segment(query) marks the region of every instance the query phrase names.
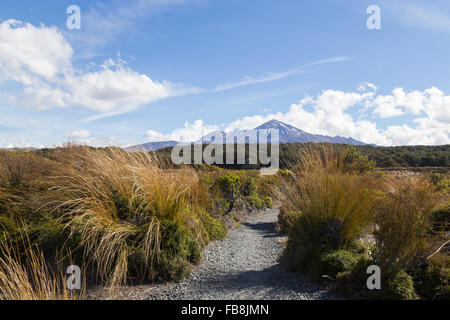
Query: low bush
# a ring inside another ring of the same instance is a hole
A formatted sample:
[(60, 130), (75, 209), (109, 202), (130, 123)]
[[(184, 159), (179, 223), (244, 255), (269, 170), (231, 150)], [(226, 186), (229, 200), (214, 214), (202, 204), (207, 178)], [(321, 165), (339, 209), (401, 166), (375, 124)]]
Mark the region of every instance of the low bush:
[(419, 177), (409, 177), (407, 178), (386, 180), (386, 195), (379, 203), (376, 209), (376, 221), (377, 229), (374, 234), (376, 238), (376, 251), (374, 255), (375, 260), (380, 267), (387, 269), (395, 269), (402, 268), (411, 269), (421, 264), (427, 256), (431, 248), (432, 211), (435, 206), (436, 201), (433, 189), (427, 180)]
[(28, 191), (33, 188), (38, 188), (43, 185), (48, 186), (46, 179), (42, 179), (42, 177), (47, 176), (52, 172), (54, 164), (48, 159), (37, 155), (32, 152), (0, 150), (0, 188), (5, 188), (18, 193), (22, 193)]
[(376, 162), (368, 159), (368, 157), (360, 153), (354, 146), (349, 146), (344, 149), (343, 162), (344, 162), (343, 166), (345, 171), (349, 173), (362, 175), (374, 170)]
[(289, 182), (282, 185), (280, 192), (283, 211), (293, 218), (284, 220), (282, 224), (289, 225), (287, 246), (283, 253), (285, 262), (292, 268), (304, 272), (316, 268), (308, 263), (313, 260), (317, 261), (323, 253), (348, 248), (358, 239), (372, 220), (372, 210), (377, 202), (378, 196), (373, 187), (376, 181), (370, 176), (359, 176), (347, 172), (343, 154), (330, 149), (316, 149), (303, 155), (303, 160), (298, 170), (293, 172)]
[(344, 250), (338, 250), (328, 253), (322, 255), (320, 259), (320, 266), (321, 264), (320, 272), (325, 275), (335, 278), (339, 273), (343, 272), (347, 272), (351, 271), (363, 256), (350, 251)]
[(404, 270), (401, 270), (396, 272), (390, 272), (384, 275), (384, 279), (385, 287), (380, 290), (380, 292), (376, 292), (382, 300), (416, 300), (418, 297), (415, 291), (413, 278)]
[(366, 283), (368, 278), (367, 269), (370, 265), (374, 265), (374, 261), (366, 258), (362, 258), (355, 264), (350, 272), (343, 272), (338, 274), (337, 292), (357, 298), (376, 300), (414, 300), (418, 298), (418, 296), (415, 291), (413, 278), (403, 270), (389, 270), (381, 269), (381, 289), (377, 289), (369, 290)]
[(432, 257), (416, 271), (415, 280), (417, 291), (421, 297), (428, 299), (443, 299), (447, 300), (450, 299), (450, 256), (442, 254), (437, 254)]
[(448, 231), (450, 231), (450, 203), (448, 203), (440, 206), (432, 211), (432, 218), (433, 230), (437, 232)]
[(232, 211), (237, 200), (241, 194), (241, 181), (240, 177), (235, 174), (231, 173), (227, 173), (219, 178), (217, 182), (223, 198), (227, 200), (228, 204), (228, 207), (225, 213), (228, 213)]
[(434, 173), (428, 173), (425, 175), (430, 181), (433, 185), (435, 185), (438, 191), (442, 191), (446, 192), (450, 191), (450, 176), (447, 172), (447, 174), (432, 172)]
[(203, 211), (200, 211), (199, 213), (201, 221), (203, 232), (207, 237), (206, 241), (209, 241), (224, 240), (226, 236), (227, 232), (226, 228), (223, 222), (223, 221), (213, 217), (209, 214)]
[(264, 201), (265, 207), (270, 208), (274, 207), (273, 206), (273, 201), (272, 197), (268, 196), (264, 197), (262, 200)]
[(357, 298), (369, 298), (369, 300), (374, 293), (367, 288), (367, 280), (369, 275), (367, 273), (367, 268), (372, 265), (374, 265), (374, 261), (370, 257), (363, 255), (359, 255), (356, 263), (352, 265), (351, 270), (347, 271), (339, 272), (336, 277), (338, 281), (336, 287), (337, 292), (341, 294)]

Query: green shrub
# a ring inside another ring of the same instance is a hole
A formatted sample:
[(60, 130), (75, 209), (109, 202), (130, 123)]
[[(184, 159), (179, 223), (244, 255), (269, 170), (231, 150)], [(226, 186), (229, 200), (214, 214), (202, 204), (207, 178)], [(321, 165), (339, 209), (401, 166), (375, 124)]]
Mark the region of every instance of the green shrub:
[(321, 273), (327, 275), (331, 277), (335, 277), (341, 272), (347, 272), (352, 270), (352, 269), (358, 262), (362, 257), (362, 256), (346, 250), (338, 250), (322, 255), (320, 260), (321, 268)]
[(243, 184), (241, 190), (241, 194), (244, 196), (251, 196), (257, 194), (257, 188), (254, 177), (248, 177)]
[(203, 183), (207, 185), (208, 187), (212, 187), (214, 183), (213, 178), (212, 180), (211, 176), (207, 175), (205, 176), (200, 179), (199, 178), (199, 183)]
[(383, 288), (383, 275), (382, 278), (382, 288), (379, 293), (381, 294), (380, 298), (386, 300), (413, 300), (417, 299), (417, 295), (415, 292), (413, 278), (407, 273), (403, 270), (395, 272), (389, 272), (384, 276), (385, 288)]
[(375, 167), (375, 161), (370, 161), (367, 156), (362, 154), (353, 146), (347, 146), (344, 151), (344, 165), (345, 171), (354, 174), (364, 174), (370, 171), (373, 171)]
[(445, 174), (433, 172), (434, 173), (427, 173), (426, 176), (436, 187), (438, 191), (450, 191), (450, 178), (448, 174)]
[(355, 264), (350, 272), (342, 272), (338, 274), (337, 291), (342, 294), (349, 295), (359, 298), (379, 300), (416, 300), (418, 297), (415, 291), (413, 278), (403, 270), (396, 271), (392, 270), (384, 271), (386, 270), (381, 269), (381, 289), (368, 290), (366, 283), (369, 275), (367, 273), (367, 267), (374, 264), (373, 260), (366, 258), (362, 258)]
[(266, 207), (266, 206), (265, 202), (261, 199), (260, 199), (259, 195), (255, 193), (249, 196), (245, 197), (245, 202), (251, 207), (257, 209), (262, 209)]
[(372, 265), (374, 265), (374, 261), (370, 258), (360, 254), (359, 258), (355, 264), (353, 264), (350, 271), (345, 271), (337, 273), (337, 285), (336, 289), (338, 293), (355, 297), (362, 298), (369, 298), (373, 296), (373, 292), (367, 288), (367, 279), (369, 275), (367, 273), (367, 268)]
[(264, 204), (265, 202), (265, 207), (270, 208), (274, 207), (273, 206), (273, 202), (272, 197), (268, 196), (267, 196), (263, 198)]
[(418, 271), (415, 279), (417, 291), (421, 297), (428, 299), (450, 299), (450, 256), (442, 254), (437, 254), (429, 259), (425, 265)]
[(450, 203), (449, 203), (442, 205), (437, 208), (432, 212), (433, 230), (438, 231), (450, 231)]
[(267, 196), (263, 198), (261, 198), (258, 192), (258, 188), (255, 182), (255, 177), (247, 177), (244, 181), (243, 185), (241, 189), (241, 193), (245, 201), (249, 207), (257, 209), (262, 209), (268, 207), (268, 208), (272, 207), (272, 201), (271, 197)]
[(177, 256), (183, 258), (188, 261), (195, 263), (199, 261), (201, 256), (201, 246), (196, 239), (196, 234), (189, 229), (170, 220), (166, 220), (161, 221), (161, 251), (167, 251), (169, 256)]
[(203, 232), (206, 236), (208, 241), (224, 240), (226, 237), (227, 231), (224, 223), (220, 220), (213, 217), (207, 213), (203, 211), (200, 215), (202, 223), (202, 230)]
[(226, 212), (227, 213), (231, 212), (233, 209), (236, 201), (240, 195), (241, 183), (240, 177), (232, 173), (228, 173), (218, 178), (218, 185), (223, 197), (228, 201), (228, 208)]

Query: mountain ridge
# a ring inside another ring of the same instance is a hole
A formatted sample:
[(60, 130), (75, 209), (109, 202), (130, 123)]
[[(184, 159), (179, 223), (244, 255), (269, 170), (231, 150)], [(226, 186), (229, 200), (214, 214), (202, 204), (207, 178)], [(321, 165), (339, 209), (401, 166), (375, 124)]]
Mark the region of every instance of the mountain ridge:
[[(304, 131), (289, 124), (273, 119), (251, 130), (235, 130), (231, 132), (217, 131), (212, 132), (204, 136), (200, 140), (191, 143), (197, 144), (200, 143), (213, 143), (216, 137), (222, 136), (223, 141), (229, 141), (225, 138), (229, 137), (236, 138), (236, 141), (244, 141), (247, 143), (258, 143), (260, 140), (251, 140), (251, 137), (256, 137), (259, 130), (279, 129), (279, 144), (292, 143), (306, 143), (310, 142), (317, 143), (331, 143), (355, 145), (368, 145), (351, 137), (346, 138), (346, 137), (337, 136), (333, 137), (329, 136), (309, 133)], [(161, 141), (157, 142), (151, 142), (135, 146), (131, 146), (124, 149), (128, 151), (154, 151), (179, 144), (179, 142), (173, 141)]]

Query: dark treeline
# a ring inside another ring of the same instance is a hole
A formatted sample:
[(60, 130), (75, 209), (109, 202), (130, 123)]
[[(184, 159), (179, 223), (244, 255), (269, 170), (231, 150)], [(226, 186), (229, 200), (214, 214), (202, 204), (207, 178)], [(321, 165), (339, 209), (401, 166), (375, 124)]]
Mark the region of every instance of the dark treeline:
[[(367, 145), (363, 146), (356, 146), (354, 147), (371, 160), (375, 161), (377, 167), (391, 168), (392, 167), (448, 167), (450, 164), (450, 145), (436, 146), (411, 146), (389, 147), (377, 147)], [(288, 169), (299, 160), (296, 158), (299, 150), (320, 145), (321, 144), (301, 143), (296, 143), (292, 144), (284, 144), (280, 145), (280, 169)], [(234, 164), (227, 164), (217, 166), (228, 169), (259, 169), (261, 166), (258, 156), (257, 164), (249, 164), (249, 146), (248, 143), (245, 147), (246, 154), (245, 159), (245, 165), (237, 163), (237, 145), (234, 146)], [(172, 148), (171, 147), (155, 152), (164, 158), (170, 159)], [(222, 147), (223, 151), (222, 157), (224, 164), (227, 155), (226, 148)], [(346, 145), (338, 145), (334, 144), (333, 147), (337, 149), (347, 147)], [(267, 153), (270, 157), (270, 144), (267, 148)], [(193, 147), (192, 152), (191, 159), (194, 160)], [(206, 145), (204, 145), (203, 150), (205, 149)], [(212, 153), (213, 157), (216, 154)]]
[(356, 148), (369, 157), (369, 159), (376, 161), (378, 167), (448, 167), (450, 164), (450, 145), (444, 145), (440, 146), (410, 146), (388, 147), (359, 146)]

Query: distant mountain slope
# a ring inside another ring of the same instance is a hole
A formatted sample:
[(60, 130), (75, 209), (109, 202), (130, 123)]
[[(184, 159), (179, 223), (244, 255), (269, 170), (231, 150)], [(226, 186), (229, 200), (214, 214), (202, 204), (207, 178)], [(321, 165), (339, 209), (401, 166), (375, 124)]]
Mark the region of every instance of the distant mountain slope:
[(360, 145), (365, 145), (365, 143), (356, 140), (350, 137), (348, 138), (338, 136), (334, 137), (322, 135), (313, 134), (306, 132), (291, 125), (275, 120), (271, 120), (253, 130), (268, 129), (278, 129), (280, 137), (280, 143), (295, 143), (300, 142), (304, 143), (313, 142), (323, 142), (343, 144)]
[(146, 143), (141, 145), (131, 146), (124, 149), (127, 151), (133, 152), (146, 151), (153, 151), (170, 147), (177, 145), (180, 142), (174, 141), (163, 141), (159, 142), (154, 142)]
[[(235, 142), (240, 141), (244, 141), (247, 143), (255, 143), (259, 142), (257, 136), (258, 130), (279, 129), (279, 141), (281, 144), (290, 143), (306, 143), (310, 142), (317, 143), (325, 142), (330, 143), (357, 145), (365, 145), (367, 144), (349, 137), (349, 138), (337, 136), (333, 137), (308, 133), (293, 126), (277, 120), (271, 120), (251, 130), (236, 130), (232, 132), (216, 131), (209, 133), (194, 143), (213, 143), (217, 137), (222, 137), (222, 141), (231, 141), (231, 137), (236, 138)], [(178, 143), (174, 141), (165, 141), (161, 142), (154, 142), (126, 148), (129, 151), (152, 151), (176, 145)]]

